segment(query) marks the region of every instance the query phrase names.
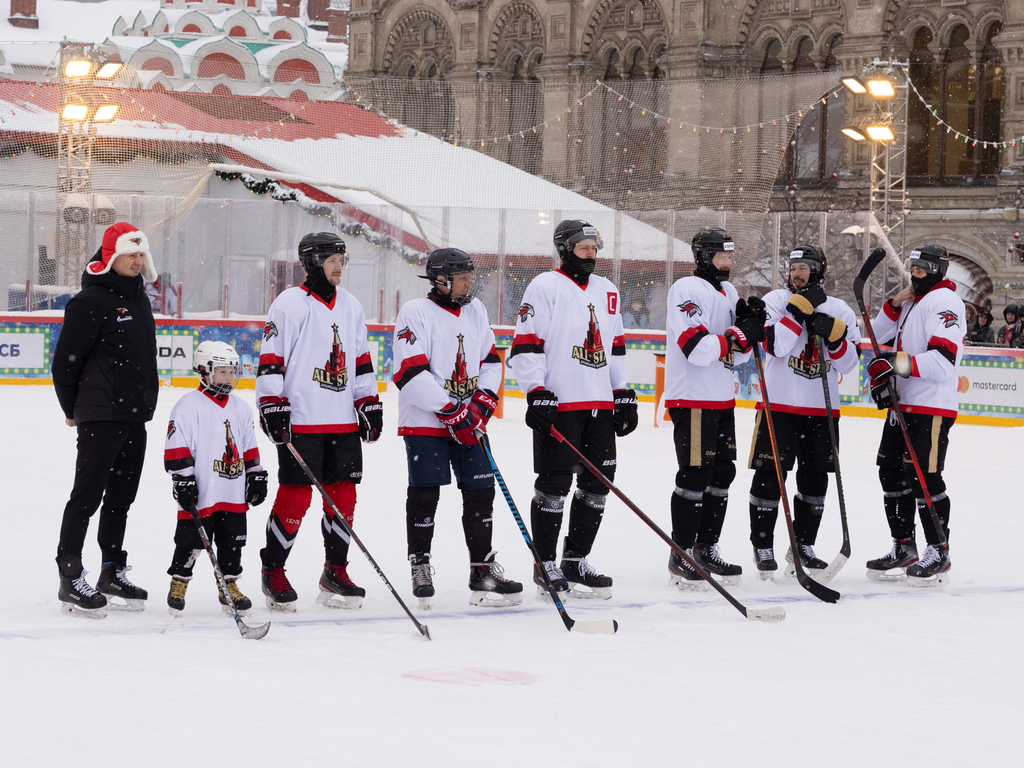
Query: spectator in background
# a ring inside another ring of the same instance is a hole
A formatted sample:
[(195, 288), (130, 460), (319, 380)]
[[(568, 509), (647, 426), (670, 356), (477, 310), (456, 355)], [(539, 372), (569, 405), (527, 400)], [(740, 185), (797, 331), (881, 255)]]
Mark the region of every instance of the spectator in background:
[(995, 334), (992, 324), (992, 316), (989, 311), (983, 309), (977, 316), (966, 337), (965, 343), (970, 345), (995, 344)]
[(1022, 325), (1020, 315), (1020, 308), (1016, 305), (1007, 305), (1002, 313), (1006, 324), (997, 332), (995, 342), (1002, 346), (1019, 346), (1016, 342), (1022, 334)]
[(624, 328), (635, 329), (650, 329), (650, 323), (649, 312), (642, 298), (635, 298), (631, 300), (628, 308), (622, 315), (623, 324)]
[(178, 298), (176, 290), (172, 282), (170, 273), (161, 273), (156, 280), (145, 284), (146, 293), (149, 298), (154, 314), (176, 315), (178, 306)]
[(965, 302), (965, 317), (967, 325), (970, 327), (974, 325), (976, 321), (978, 313), (974, 305)]

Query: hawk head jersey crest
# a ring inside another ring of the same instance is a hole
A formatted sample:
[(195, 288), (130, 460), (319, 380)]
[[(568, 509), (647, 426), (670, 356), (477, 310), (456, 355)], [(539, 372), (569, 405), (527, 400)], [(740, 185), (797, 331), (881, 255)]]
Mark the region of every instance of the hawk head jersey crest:
[(168, 424), (167, 430), (166, 439), (169, 439), (176, 431), (176, 427), (174, 421), (170, 420)]
[(225, 420), (225, 450), (221, 458), (214, 461), (213, 471), (225, 479), (233, 479), (242, 475), (244, 471), (244, 461), (235, 441), (232, 433), (230, 420)]
[(416, 343), (416, 336), (408, 326), (399, 331), (396, 338), (405, 341), (410, 345)]
[(456, 397), (460, 401), (471, 397), (478, 387), (479, 377), (468, 377), (464, 346), (464, 334), (458, 334), (458, 349), (455, 360), (454, 368), (450, 378), (445, 381), (444, 386), (445, 390)]
[(520, 322), (525, 322), (528, 317), (535, 316), (535, 311), (532, 305), (525, 303), (520, 308), (518, 314), (518, 318)]
[(276, 324), (272, 321), (268, 320), (265, 324), (263, 332), (264, 341), (268, 341), (272, 337), (278, 336), (278, 330)]
[(937, 313), (944, 323), (944, 327), (948, 328), (953, 327), (959, 327), (959, 319), (955, 312), (949, 310), (945, 310)]
[(679, 310), (691, 317), (696, 315), (699, 316), (703, 314), (703, 312), (699, 306), (693, 301), (687, 301), (678, 305)]
[(133, 319), (128, 309), (124, 307), (119, 307), (115, 310), (118, 314), (116, 318), (117, 322), (121, 322), (131, 320)]
[(323, 368), (314, 368), (313, 375), (313, 380), (317, 382), (321, 388), (339, 392), (344, 391), (347, 387), (348, 376), (346, 362), (346, 356), (338, 334), (339, 327), (333, 323), (333, 340), (330, 354)]
[(586, 338), (582, 346), (574, 346), (572, 355), (581, 365), (591, 368), (601, 368), (607, 365), (606, 353), (603, 344), (599, 324), (595, 315), (595, 308), (593, 304), (589, 304), (590, 318)]

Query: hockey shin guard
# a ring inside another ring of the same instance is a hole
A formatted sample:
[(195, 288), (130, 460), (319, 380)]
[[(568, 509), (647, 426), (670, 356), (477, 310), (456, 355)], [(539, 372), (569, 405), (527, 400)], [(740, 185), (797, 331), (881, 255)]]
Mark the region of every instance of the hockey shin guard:
[(430, 487), (415, 487), (411, 486), (407, 488), (406, 519), (408, 554), (429, 553), (431, 548), (436, 512), (439, 500), (440, 488), (436, 486)]
[(736, 473), (734, 462), (728, 461), (717, 461), (714, 467), (711, 480), (704, 492), (703, 505), (697, 538), (698, 542), (704, 544), (715, 544), (719, 541), (724, 522), (728, 501), (729, 488)]
[(821, 472), (806, 472), (802, 469), (798, 469), (796, 480), (798, 490), (794, 498), (794, 528), (798, 543), (805, 545), (814, 545), (821, 521), (825, 506), (828, 483), (827, 473)]
[[(940, 473), (927, 473), (925, 479), (933, 506), (942, 526), (946, 541), (949, 541), (949, 527), (950, 503), (943, 478)], [(937, 546), (941, 543), (937, 533), (918, 481), (915, 475), (912, 479), (913, 489), (917, 510), (928, 545)]]
[(759, 549), (774, 548), (774, 532), (778, 517), (778, 511), (781, 495), (776, 474), (772, 469), (760, 468), (755, 471), (751, 486), (749, 504), (751, 533), (750, 538), (752, 545)]
[(489, 488), (466, 490), (462, 490), (463, 502), (463, 510), (462, 521), (465, 539), (471, 563), (483, 563), (491, 551), (492, 535), (493, 504), (495, 496), (495, 489), (493, 485)]
[(565, 549), (578, 556), (585, 557), (590, 554), (602, 520), (607, 498), (607, 492), (600, 494), (577, 488), (570, 506), (570, 517), (567, 537), (565, 543)]
[[(347, 564), (350, 538), (343, 526), (334, 519), (334, 512), (325, 501), (322, 528), (325, 550), (325, 562), (330, 565), (341, 566)], [(343, 516), (350, 527), (352, 527), (356, 502), (356, 485), (348, 480), (324, 486), (326, 492)]]
[(538, 553), (544, 561), (556, 559), (557, 544), (563, 516), (565, 496), (547, 493), (540, 490), (535, 490), (535, 496), (531, 503), (531, 531), (533, 540)]
[(267, 522), (266, 533), (266, 546), (260, 553), (263, 566), (268, 569), (284, 567), (286, 561), (296, 537), (303, 518), (311, 502), (312, 490), (311, 486), (291, 485), (281, 485), (278, 489), (273, 508)]
[(892, 538), (896, 540), (904, 540), (914, 537), (914, 521), (915, 505), (913, 493), (908, 477), (901, 468), (880, 467), (879, 472), (879, 477), (882, 490), (884, 507)]

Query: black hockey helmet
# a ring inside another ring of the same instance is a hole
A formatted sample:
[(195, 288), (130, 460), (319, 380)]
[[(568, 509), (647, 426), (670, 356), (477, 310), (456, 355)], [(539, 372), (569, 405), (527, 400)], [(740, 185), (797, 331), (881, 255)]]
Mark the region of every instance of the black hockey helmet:
[[(436, 296), (445, 300), (456, 306), (463, 306), (470, 303), (479, 291), (479, 284), (472, 259), (466, 252), (456, 248), (443, 248), (432, 251), (427, 258), (426, 269), (426, 275), (420, 276), (430, 281)], [(450, 289), (453, 284), (453, 276), (468, 273), (472, 276), (468, 292), (463, 296), (453, 296), (449, 293), (442, 293), (436, 290), (438, 286), (445, 286)]]
[(563, 261), (567, 260), (573, 253), (575, 246), (580, 242), (587, 239), (592, 239), (596, 242), (598, 250), (603, 249), (603, 239), (595, 226), (583, 220), (563, 220), (556, 227), (554, 232), (553, 241), (559, 256)]
[(822, 283), (827, 269), (827, 261), (824, 253), (819, 246), (808, 244), (796, 246), (789, 254), (789, 264), (800, 263), (807, 264), (811, 271), (810, 283)]
[(322, 264), (325, 259), (334, 254), (344, 254), (346, 266), (348, 261), (346, 245), (339, 235), (331, 232), (319, 232), (304, 234), (298, 245), (298, 254), (300, 262), (308, 275), (315, 277), (323, 277)]
[(735, 245), (730, 235), (721, 228), (707, 228), (699, 231), (693, 236), (691, 247), (697, 266), (711, 267), (713, 259), (715, 254), (724, 251), (735, 252)]
[(912, 251), (907, 261), (908, 270), (915, 267), (924, 269), (930, 275), (937, 275), (941, 278), (945, 275), (949, 265), (949, 257), (947, 249), (940, 245), (929, 244)]

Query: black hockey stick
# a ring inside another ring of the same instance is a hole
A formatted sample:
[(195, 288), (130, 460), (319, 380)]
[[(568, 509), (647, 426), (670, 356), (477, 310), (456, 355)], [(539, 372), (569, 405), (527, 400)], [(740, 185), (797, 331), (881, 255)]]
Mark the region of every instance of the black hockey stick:
[[(893, 404), (892, 411), (895, 415), (902, 432), (907, 453), (914, 467), (934, 528), (939, 539), (939, 548), (944, 551), (948, 551), (948, 544), (943, 527), (933, 504), (921, 466), (911, 440), (904, 416), (901, 411), (898, 396), (892, 378), (887, 381), (887, 392)], [(886, 252), (881, 248), (875, 248), (861, 267), (854, 283), (854, 292), (864, 324), (870, 339), (874, 354), (877, 358), (881, 353), (872, 325), (864, 297), (864, 287), (868, 278), (877, 265), (885, 258)]]
[(503, 478), (494, 460), (485, 434), (478, 428), (474, 432), (485, 454), (500, 488), (515, 519), (522, 535), (533, 556), (536, 569), (544, 581), (547, 590), (567, 630), (592, 634), (614, 634), (618, 628), (617, 620), (577, 621), (569, 616), (552, 585), (543, 566), (542, 560), (534, 544)]
[(845, 500), (839, 457), (838, 436), (832, 408), (826, 368), (826, 358), (823, 339), (817, 336), (817, 347), (819, 359), (821, 366), (821, 376), (828, 428), (834, 461), (843, 539), (840, 551), (830, 565), (814, 577), (820, 584), (828, 584), (845, 565), (851, 553), (851, 549)]
[(288, 449), (335, 515), (335, 520), (358, 546), (379, 576), (414, 624), (422, 636), (429, 640), (432, 639), (427, 625), (420, 623), (412, 613), (354, 531), (321, 484), (290, 441), (286, 443)]
[(797, 579), (800, 585), (814, 596), (825, 602), (836, 603), (840, 597), (840, 593), (812, 579), (803, 566), (800, 560), (800, 552), (786, 490), (784, 477), (781, 467), (780, 458), (765, 378), (762, 358), (759, 346), (755, 344), (753, 349), (760, 385), (766, 423), (767, 423), (774, 461), (790, 542)]
[(271, 622), (255, 626), (248, 626), (242, 619), (231, 595), (215, 554), (213, 550), (211, 542), (204, 529), (195, 504), (190, 504), (188, 510), (196, 526), (205, 549), (211, 560), (217, 584), (232, 610), (235, 623), (244, 639), (261, 639), (269, 632)]
[(786, 616), (784, 607), (775, 607), (760, 609), (749, 609), (737, 600), (679, 545), (675, 542), (649, 517), (620, 490), (591, 462), (552, 425), (549, 430), (553, 437), (571, 450), (590, 472), (600, 481), (670, 546), (672, 550), (740, 612), (748, 619), (769, 622), (782, 621)]

